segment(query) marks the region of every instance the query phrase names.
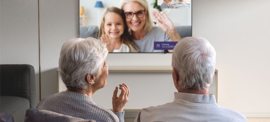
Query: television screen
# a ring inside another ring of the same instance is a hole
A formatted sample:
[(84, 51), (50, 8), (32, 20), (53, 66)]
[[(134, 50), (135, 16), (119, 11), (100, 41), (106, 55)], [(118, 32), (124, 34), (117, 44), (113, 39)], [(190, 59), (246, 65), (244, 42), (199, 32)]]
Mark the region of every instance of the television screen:
[[(163, 53), (172, 52), (172, 50), (179, 40), (179, 34), (181, 38), (192, 36), (192, 0), (140, 0), (141, 2), (128, 2), (123, 4), (123, 0), (103, 0), (99, 1), (87, 0), (80, 0), (80, 4), (79, 17), (80, 21), (79, 25), (80, 35), (81, 38), (93, 37), (101, 40), (105, 42), (110, 53)], [(167, 34), (163, 31), (169, 28), (175, 28), (176, 32), (173, 34)], [(162, 12), (155, 17), (160, 19), (155, 21), (152, 13), (154, 11), (159, 11)]]

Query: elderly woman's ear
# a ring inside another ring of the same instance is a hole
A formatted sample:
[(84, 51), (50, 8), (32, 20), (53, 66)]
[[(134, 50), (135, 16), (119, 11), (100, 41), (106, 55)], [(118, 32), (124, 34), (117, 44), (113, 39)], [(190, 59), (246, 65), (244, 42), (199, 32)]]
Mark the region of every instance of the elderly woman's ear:
[(96, 78), (96, 77), (90, 74), (87, 74), (86, 79), (87, 82), (92, 85), (96, 83), (94, 82)]

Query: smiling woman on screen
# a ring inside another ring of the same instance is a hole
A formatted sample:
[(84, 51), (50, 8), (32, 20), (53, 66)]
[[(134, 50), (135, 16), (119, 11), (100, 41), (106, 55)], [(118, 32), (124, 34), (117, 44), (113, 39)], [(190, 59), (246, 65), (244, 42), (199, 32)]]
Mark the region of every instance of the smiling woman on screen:
[(157, 11), (153, 11), (152, 14), (153, 17), (159, 26), (160, 27), (152, 27), (152, 22), (150, 18), (148, 6), (148, 4), (146, 0), (123, 0), (121, 8), (124, 12), (127, 25), (130, 30), (130, 35), (133, 41), (138, 48), (139, 48), (140, 52), (165, 52), (162, 50), (154, 50), (154, 42), (179, 41), (181, 38), (170, 19), (169, 19), (165, 13), (161, 13)]

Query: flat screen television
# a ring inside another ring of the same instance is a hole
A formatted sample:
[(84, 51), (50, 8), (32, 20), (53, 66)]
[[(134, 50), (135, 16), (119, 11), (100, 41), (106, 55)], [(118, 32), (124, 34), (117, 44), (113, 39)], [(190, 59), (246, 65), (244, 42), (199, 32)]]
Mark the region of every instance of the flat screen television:
[[(152, 27), (159, 28), (158, 24), (154, 20), (151, 13), (154, 10), (160, 10), (165, 13), (170, 19), (174, 25), (178, 33), (182, 38), (192, 36), (192, 0), (172, 0), (166, 4), (163, 0), (147, 0), (148, 4), (149, 13), (152, 23)], [(99, 1), (87, 0), (79, 0), (79, 7), (79, 33), (81, 38), (93, 37), (99, 39), (99, 32), (100, 26), (104, 13), (108, 7), (116, 7), (121, 8), (122, 0), (103, 0)], [(174, 46), (177, 42), (173, 42), (166, 40), (154, 40), (150, 45), (145, 47), (151, 48), (150, 51), (146, 49), (146, 51), (142, 50), (132, 51), (133, 54), (134, 52), (141, 53), (171, 53), (167, 50), (172, 50)], [(115, 46), (114, 50), (109, 52), (114, 53), (131, 53), (131, 51), (123, 51), (124, 45), (120, 47), (122, 50), (118, 51), (117, 46)], [(141, 46), (135, 43), (136, 40), (129, 36), (131, 41), (135, 46), (138, 50)], [(129, 35), (131, 32), (129, 28)], [(165, 4), (168, 7), (164, 7)]]

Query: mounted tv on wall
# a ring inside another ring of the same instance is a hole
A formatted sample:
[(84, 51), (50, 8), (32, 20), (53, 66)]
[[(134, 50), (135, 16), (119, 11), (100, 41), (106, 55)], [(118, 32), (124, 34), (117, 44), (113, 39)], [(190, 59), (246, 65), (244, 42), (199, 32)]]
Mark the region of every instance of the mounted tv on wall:
[[(192, 0), (112, 0), (102, 0), (98, 1), (88, 0), (80, 0), (79, 3), (80, 7), (79, 14), (80, 24), (79, 22), (80, 37), (83, 38), (93, 37), (105, 42), (110, 53), (170, 53), (179, 40), (179, 38), (171, 37), (179, 34), (181, 38), (192, 36)], [(166, 34), (164, 30), (169, 28), (175, 28), (176, 32), (173, 34)], [(154, 19), (152, 11), (160, 11), (160, 14), (156, 14), (156, 16), (159, 20)]]

